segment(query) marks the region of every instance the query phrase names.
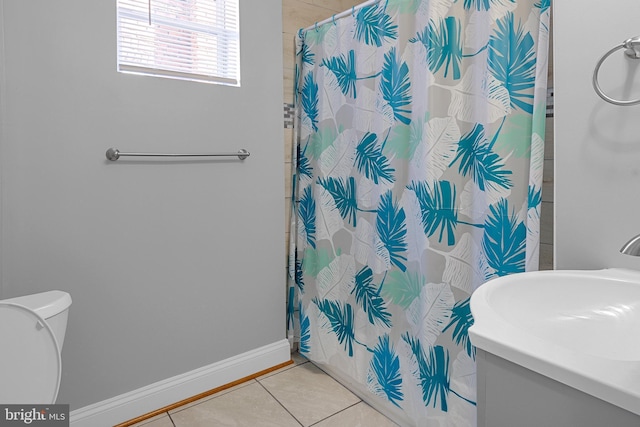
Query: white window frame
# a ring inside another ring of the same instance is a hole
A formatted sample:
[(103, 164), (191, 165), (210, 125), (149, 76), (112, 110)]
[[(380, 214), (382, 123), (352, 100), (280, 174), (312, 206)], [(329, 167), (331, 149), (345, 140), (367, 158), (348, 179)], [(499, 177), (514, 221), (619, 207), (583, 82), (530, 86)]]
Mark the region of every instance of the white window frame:
[[(240, 87), (239, 4), (239, 0), (117, 0), (118, 47), (117, 70), (121, 72), (221, 84)], [(173, 10), (185, 12), (186, 16), (169, 16)]]

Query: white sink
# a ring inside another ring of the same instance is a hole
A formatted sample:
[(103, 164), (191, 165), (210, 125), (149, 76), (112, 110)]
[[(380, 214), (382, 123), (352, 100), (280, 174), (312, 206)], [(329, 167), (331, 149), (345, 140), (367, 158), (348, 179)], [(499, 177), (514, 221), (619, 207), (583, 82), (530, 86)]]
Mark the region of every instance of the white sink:
[(640, 272), (622, 269), (608, 269), (593, 271), (579, 271), (563, 270), (522, 273), (491, 280), (479, 288), (471, 297), (471, 309), (475, 323), (469, 330), (470, 340), (476, 347), (632, 412), (640, 415)]

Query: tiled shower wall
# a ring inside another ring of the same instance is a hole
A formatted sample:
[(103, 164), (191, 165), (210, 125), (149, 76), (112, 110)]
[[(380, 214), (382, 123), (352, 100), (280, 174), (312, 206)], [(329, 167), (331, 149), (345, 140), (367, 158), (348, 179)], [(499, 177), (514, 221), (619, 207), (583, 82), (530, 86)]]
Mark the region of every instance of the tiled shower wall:
[(553, 250), (554, 228), (554, 117), (553, 94), (554, 87), (553, 74), (553, 33), (551, 24), (550, 28), (548, 72), (548, 88), (546, 126), (544, 158), (543, 184), (540, 232), (540, 257), (539, 268), (542, 270), (548, 270), (553, 269)]
[[(285, 130), (284, 134), (285, 154), (284, 164), (285, 172), (285, 200), (286, 212), (285, 235), (286, 255), (289, 250), (289, 225), (291, 210), (291, 161), (293, 138), (293, 100), (295, 52), (294, 43), (295, 35), (300, 28), (305, 28), (359, 4), (364, 0), (283, 0), (283, 36), (284, 124)], [(553, 269), (553, 77), (552, 73), (553, 67), (552, 49), (549, 50), (549, 91), (546, 123), (545, 152), (543, 183), (541, 222), (540, 269)]]
[(295, 55), (294, 38), (300, 28), (306, 28), (314, 24), (353, 7), (363, 2), (363, 0), (283, 0), (282, 4), (283, 14), (283, 67), (284, 89), (284, 133), (285, 155), (284, 163), (285, 173), (285, 206), (286, 210), (285, 221), (285, 243), (287, 256), (289, 249), (289, 225), (291, 210), (291, 194), (292, 190), (291, 179), (291, 159), (293, 143), (293, 131), (294, 73)]

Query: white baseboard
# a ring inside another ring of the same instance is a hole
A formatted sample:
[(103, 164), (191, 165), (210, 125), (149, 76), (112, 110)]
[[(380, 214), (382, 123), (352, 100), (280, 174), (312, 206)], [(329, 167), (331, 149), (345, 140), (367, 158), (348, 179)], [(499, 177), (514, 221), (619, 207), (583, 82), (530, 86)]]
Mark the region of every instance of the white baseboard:
[(284, 339), (279, 341), (195, 370), (163, 380), (130, 392), (70, 412), (70, 427), (109, 427), (129, 420), (180, 401), (275, 366), (290, 360), (290, 346), (288, 340)]

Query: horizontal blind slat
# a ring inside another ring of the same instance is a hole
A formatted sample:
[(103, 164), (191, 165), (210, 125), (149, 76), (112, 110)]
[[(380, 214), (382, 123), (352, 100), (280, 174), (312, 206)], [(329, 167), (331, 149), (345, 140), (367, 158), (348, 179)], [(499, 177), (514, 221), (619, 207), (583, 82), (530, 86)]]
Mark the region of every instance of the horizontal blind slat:
[(149, 0), (118, 0), (118, 71), (236, 85), (239, 85), (239, 57), (238, 0), (151, 0), (151, 24), (149, 24)]

